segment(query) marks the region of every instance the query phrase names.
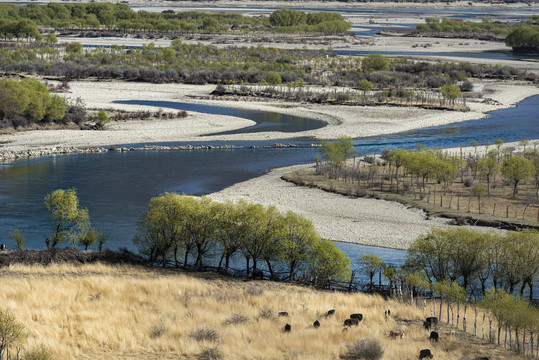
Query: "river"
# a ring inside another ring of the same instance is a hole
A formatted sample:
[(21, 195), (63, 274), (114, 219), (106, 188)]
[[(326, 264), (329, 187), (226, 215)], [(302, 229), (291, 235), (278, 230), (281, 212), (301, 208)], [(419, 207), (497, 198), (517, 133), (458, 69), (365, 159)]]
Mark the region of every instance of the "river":
[[(93, 225), (104, 232), (107, 238), (106, 248), (117, 249), (121, 247), (133, 248), (131, 241), (135, 231), (136, 223), (147, 206), (149, 199), (165, 192), (174, 192), (199, 195), (215, 192), (231, 185), (263, 174), (270, 169), (289, 165), (312, 162), (318, 154), (317, 148), (310, 147), (311, 139), (291, 139), (285, 142), (297, 143), (298, 148), (256, 148), (257, 145), (268, 145), (272, 142), (226, 142), (235, 145), (244, 145), (245, 149), (145, 151), (50, 156), (26, 159), (0, 165), (0, 230), (4, 243), (12, 227), (20, 227), (27, 239), (27, 248), (45, 248), (44, 238), (51, 230), (43, 200), (46, 194), (58, 188), (77, 188), (81, 204), (89, 209)], [(494, 111), (485, 119), (354, 140), (359, 155), (378, 153), (386, 147), (414, 148), (418, 142), (428, 147), (457, 147), (462, 144), (468, 146), (473, 139), (481, 145), (488, 141), (493, 143), (498, 137), (506, 142), (539, 138), (539, 118), (536, 113), (539, 106), (539, 95), (523, 100), (517, 107)], [(236, 116), (250, 118), (258, 123), (248, 131), (257, 131), (282, 126), (285, 131), (289, 130), (287, 121), (296, 122), (293, 126), (297, 132), (297, 126), (317, 127), (324, 126), (320, 122), (273, 114), (269, 115), (254, 111), (235, 113)], [(404, 255), (404, 251), (337, 243), (354, 260), (363, 252), (374, 252), (393, 265), (401, 265)], [(193, 105), (195, 110), (204, 112), (221, 111), (218, 107)], [(159, 102), (154, 106), (185, 108), (183, 104)], [(223, 142), (201, 142), (210, 145), (223, 145)], [(177, 145), (182, 143), (163, 143), (160, 145)]]

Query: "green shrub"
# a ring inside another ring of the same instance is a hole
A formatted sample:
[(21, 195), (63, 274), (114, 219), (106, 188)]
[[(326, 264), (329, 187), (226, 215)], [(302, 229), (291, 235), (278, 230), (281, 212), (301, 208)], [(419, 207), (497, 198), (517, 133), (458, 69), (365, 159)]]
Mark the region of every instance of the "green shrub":
[(359, 359), (372, 360), (378, 360), (382, 357), (384, 352), (378, 340), (374, 339), (362, 339), (348, 346), (348, 353), (341, 356), (342, 359), (359, 360)]
[(53, 356), (52, 351), (45, 345), (41, 344), (34, 347), (24, 355), (23, 360), (49, 360), (53, 358)]

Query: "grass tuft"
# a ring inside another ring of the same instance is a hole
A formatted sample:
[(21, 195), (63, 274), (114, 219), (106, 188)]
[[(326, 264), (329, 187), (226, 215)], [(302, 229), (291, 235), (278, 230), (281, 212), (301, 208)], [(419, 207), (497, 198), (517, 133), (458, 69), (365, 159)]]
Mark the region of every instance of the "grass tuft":
[(162, 319), (158, 322), (158, 323), (151, 328), (150, 333), (150, 337), (153, 339), (159, 338), (163, 336), (169, 332), (170, 328), (164, 323)]
[(219, 335), (217, 331), (206, 326), (198, 327), (195, 331), (191, 332), (189, 336), (195, 340), (199, 342), (205, 341), (216, 342), (219, 340)]
[(247, 316), (240, 314), (236, 314), (238, 313), (230, 315), (224, 322), (223, 321), (224, 325), (235, 325), (244, 323), (248, 321), (249, 320), (248, 316)]
[(361, 339), (350, 345), (348, 345), (348, 353), (341, 357), (342, 359), (353, 360), (358, 360), (362, 359), (369, 360), (378, 360), (382, 358), (384, 351), (379, 341), (375, 339)]
[(196, 359), (199, 360), (218, 360), (223, 359), (223, 356), (217, 346), (215, 347), (210, 347), (203, 349), (203, 351), (198, 354), (197, 353)]

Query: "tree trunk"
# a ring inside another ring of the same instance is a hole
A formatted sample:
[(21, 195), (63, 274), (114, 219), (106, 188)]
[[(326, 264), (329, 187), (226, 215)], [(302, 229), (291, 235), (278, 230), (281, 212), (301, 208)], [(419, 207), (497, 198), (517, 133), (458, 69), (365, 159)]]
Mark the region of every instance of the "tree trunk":
[(509, 326), (509, 348), (511, 349), (513, 348), (512, 343), (512, 330)]
[(188, 257), (190, 250), (191, 249), (186, 249), (184, 257), (184, 266), (187, 267), (188, 263)]
[(475, 310), (475, 314), (474, 323), (473, 335), (476, 336), (477, 324), (477, 308), (473, 309)]
[(178, 259), (178, 246), (174, 246), (173, 253), (175, 263), (175, 267), (177, 268), (181, 267), (178, 265), (180, 265)]
[(456, 325), (457, 329), (459, 328), (460, 312), (460, 302), (457, 302), (457, 321)]
[(293, 276), (295, 268), (296, 262), (297, 261), (292, 261), (290, 264), (289, 279), (287, 280), (292, 281)]
[(267, 265), (270, 272), (270, 278), (273, 279), (274, 277), (273, 268), (272, 270), (271, 262), (268, 260), (266, 260)]
[(226, 254), (225, 257), (225, 273), (228, 274), (228, 270), (230, 267), (230, 256), (231, 256), (230, 254)]
[(440, 322), (442, 318), (441, 317), (442, 309), (443, 301), (443, 297), (441, 297), (440, 300), (439, 313), (439, 317), (438, 315)]

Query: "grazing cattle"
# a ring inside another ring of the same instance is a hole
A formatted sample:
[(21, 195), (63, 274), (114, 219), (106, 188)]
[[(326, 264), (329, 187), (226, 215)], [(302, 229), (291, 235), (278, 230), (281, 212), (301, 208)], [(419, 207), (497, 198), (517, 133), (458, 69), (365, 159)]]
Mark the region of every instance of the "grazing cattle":
[(284, 332), (291, 332), (291, 326), (290, 324), (286, 324), (284, 328)]
[(489, 359), (488, 357), (484, 357), (478, 356), (480, 357), (475, 357), (474, 360), (489, 360)]
[(317, 319), (313, 324), (314, 328), (318, 328), (320, 327), (320, 323)]
[(431, 359), (433, 358), (433, 356), (431, 352), (430, 349), (422, 349), (421, 351), (420, 349), (419, 360), (428, 358)]
[(429, 340), (438, 342), (439, 336), (439, 334), (437, 332), (433, 331), (431, 331), (429, 338)]
[(347, 327), (345, 326), (351, 327), (352, 325), (357, 326), (359, 325), (359, 321), (356, 319), (349, 318), (351, 319), (346, 319), (344, 322), (344, 326)]
[(326, 314), (326, 317), (330, 317), (335, 315), (335, 309), (329, 309)]
[(430, 330), (432, 326), (433, 325), (429, 322), (425, 321), (423, 322), (423, 326), (426, 330)]
[(363, 315), (361, 314), (351, 314), (349, 318), (351, 319), (355, 319), (359, 322), (361, 322), (363, 319)]
[(386, 309), (384, 313), (385, 319), (386, 319), (391, 316), (391, 312), (388, 308), (387, 311)]
[(393, 339), (396, 339), (397, 337), (401, 337), (399, 338), (404, 339), (404, 331), (402, 330), (398, 330), (400, 331), (390, 331), (390, 332), (389, 336)]
[(279, 317), (288, 317), (288, 313), (285, 311), (279, 311), (278, 314)]

